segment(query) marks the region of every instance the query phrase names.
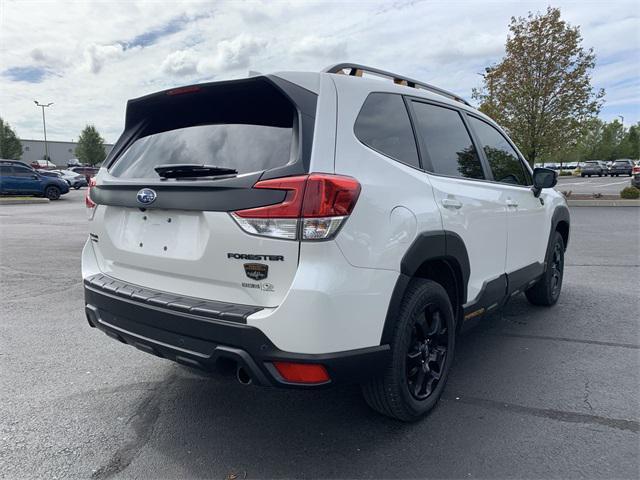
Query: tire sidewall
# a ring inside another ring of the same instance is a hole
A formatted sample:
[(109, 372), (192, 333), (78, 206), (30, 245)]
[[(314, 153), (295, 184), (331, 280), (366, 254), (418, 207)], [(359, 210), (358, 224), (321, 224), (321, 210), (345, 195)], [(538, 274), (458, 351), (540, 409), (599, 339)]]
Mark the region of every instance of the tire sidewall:
[[(49, 199), (50, 200), (58, 200), (60, 197), (61, 192), (60, 191), (57, 187), (53, 186), (50, 186), (45, 189), (45, 197)], [(53, 195), (50, 193), (53, 192)]]
[[(452, 308), (445, 290), (438, 284), (431, 281), (423, 280), (421, 291), (408, 300), (411, 304), (409, 313), (406, 317), (401, 319), (393, 346), (394, 373), (400, 380), (397, 384), (399, 388), (399, 394), (405, 406), (410, 410), (410, 414), (418, 418), (434, 407), (442, 393), (446, 384), (454, 355), (455, 347), (455, 323)], [(425, 400), (417, 400), (410, 392), (407, 384), (406, 373), (406, 357), (410, 344), (413, 326), (418, 316), (422, 314), (429, 303), (436, 304), (442, 313), (447, 326), (448, 340), (448, 349), (441, 378), (433, 392)]]
[[(549, 299), (551, 299), (553, 304), (555, 304), (559, 298), (562, 290), (562, 286), (564, 278), (564, 242), (562, 237), (559, 232), (555, 231), (549, 250), (547, 260), (547, 266), (545, 274), (545, 281)], [(562, 262), (560, 282), (560, 286), (556, 296), (553, 295), (551, 282), (552, 278), (552, 270), (551, 266), (553, 258), (554, 249), (559, 242)]]

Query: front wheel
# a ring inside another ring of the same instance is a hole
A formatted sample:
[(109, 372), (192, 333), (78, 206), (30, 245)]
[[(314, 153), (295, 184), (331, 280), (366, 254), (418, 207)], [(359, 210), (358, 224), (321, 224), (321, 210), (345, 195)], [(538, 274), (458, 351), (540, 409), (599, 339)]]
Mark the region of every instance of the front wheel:
[(415, 421), (430, 411), (437, 403), (445, 386), (453, 359), (455, 343), (455, 323), (452, 305), (446, 292), (440, 284), (427, 279), (414, 279), (410, 285), (402, 302), (393, 338), (391, 342), (391, 360), (383, 372), (363, 386), (363, 395), (370, 407), (382, 414), (403, 421)]
[(76, 184), (72, 187), (76, 190), (78, 190), (80, 187), (80, 185), (78, 184)]
[(50, 186), (45, 189), (44, 196), (50, 200), (57, 200), (61, 197), (61, 192), (59, 188), (54, 186)]
[(564, 241), (559, 232), (555, 231), (553, 235), (549, 251), (547, 255), (546, 266), (545, 271), (542, 276), (532, 287), (524, 292), (529, 302), (535, 305), (550, 306), (555, 304), (559, 298), (562, 286), (564, 261)]

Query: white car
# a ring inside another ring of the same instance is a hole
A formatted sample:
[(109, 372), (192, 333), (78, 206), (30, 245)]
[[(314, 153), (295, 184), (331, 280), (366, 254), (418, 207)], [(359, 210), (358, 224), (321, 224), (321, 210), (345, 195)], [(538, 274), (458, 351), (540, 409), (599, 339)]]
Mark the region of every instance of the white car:
[(90, 234), (82, 255), (87, 322), (116, 339), (163, 358), (207, 370), (229, 363), (236, 365), (239, 382), (284, 387), (319, 388), (344, 382), (359, 382), (369, 405), (385, 415), (405, 421), (418, 419), (435, 405), (445, 386), (454, 355), (456, 334), (465, 321), (493, 311), (522, 291), (534, 305), (554, 305), (560, 295), (570, 219), (564, 197), (554, 190), (555, 171), (531, 168), (503, 130), (457, 95), (406, 77), (359, 65), (339, 64), (321, 73), (288, 72), (177, 88), (128, 101), (124, 132), (92, 183), (87, 198)]
[(84, 186), (87, 186), (87, 182), (84, 176), (70, 170), (53, 170), (53, 172), (59, 173), (62, 178), (72, 187), (76, 190)]

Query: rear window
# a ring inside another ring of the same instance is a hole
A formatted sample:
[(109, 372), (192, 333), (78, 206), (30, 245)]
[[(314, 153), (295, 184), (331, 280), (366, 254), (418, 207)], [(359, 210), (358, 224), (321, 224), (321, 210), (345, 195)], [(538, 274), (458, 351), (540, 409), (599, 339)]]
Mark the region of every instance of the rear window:
[(195, 88), (192, 93), (173, 95), (164, 92), (130, 102), (127, 111), (127, 125), (136, 135), (110, 165), (109, 171), (114, 177), (156, 179), (160, 178), (154, 169), (159, 165), (180, 164), (190, 164), (209, 165), (235, 169), (240, 174), (273, 169), (297, 162), (300, 152), (300, 141), (297, 110), (293, 104), (281, 91), (262, 79), (249, 79), (240, 81), (226, 82)]
[(124, 178), (159, 178), (153, 167), (165, 164), (203, 164), (236, 169), (239, 174), (271, 169), (285, 165), (290, 162), (292, 154), (293, 126), (286, 128), (258, 125), (223, 124), (225, 125), (205, 125), (183, 128), (160, 133), (138, 139), (123, 153), (110, 171), (112, 176)]

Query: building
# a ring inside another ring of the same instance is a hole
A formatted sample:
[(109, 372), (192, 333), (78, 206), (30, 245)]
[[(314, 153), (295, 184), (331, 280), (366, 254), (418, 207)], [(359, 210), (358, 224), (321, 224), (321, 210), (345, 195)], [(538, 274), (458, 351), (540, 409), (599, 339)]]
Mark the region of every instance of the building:
[[(76, 158), (75, 151), (78, 142), (70, 142), (54, 141), (48, 140), (47, 144), (50, 160), (57, 165), (63, 167), (67, 167), (67, 162), (71, 159)], [(29, 163), (35, 160), (42, 160), (45, 156), (45, 142), (42, 140), (37, 140), (21, 139), (23, 153), (20, 160), (26, 163)], [(113, 144), (104, 144), (107, 155), (113, 147)]]

